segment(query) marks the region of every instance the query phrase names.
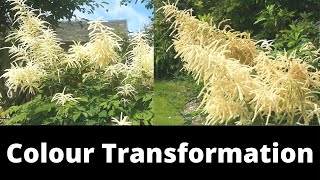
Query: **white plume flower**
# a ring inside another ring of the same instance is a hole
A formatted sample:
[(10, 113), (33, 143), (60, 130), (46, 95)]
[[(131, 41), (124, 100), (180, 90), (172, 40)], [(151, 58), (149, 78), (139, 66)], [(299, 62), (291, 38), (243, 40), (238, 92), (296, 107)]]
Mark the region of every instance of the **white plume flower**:
[(74, 98), (73, 99), (72, 94), (68, 93), (70, 94), (65, 94), (65, 91), (66, 87), (65, 86), (62, 93), (56, 93), (52, 99), (51, 102), (56, 101), (57, 101), (56, 104), (59, 104), (63, 106), (68, 102), (78, 102), (77, 100), (81, 98)]
[(119, 120), (113, 117), (112, 118), (112, 122), (116, 124), (114, 125), (123, 126), (127, 126), (133, 124), (131, 122), (127, 121), (128, 117), (129, 116), (124, 116), (123, 118), (123, 114), (121, 111), (120, 119)]

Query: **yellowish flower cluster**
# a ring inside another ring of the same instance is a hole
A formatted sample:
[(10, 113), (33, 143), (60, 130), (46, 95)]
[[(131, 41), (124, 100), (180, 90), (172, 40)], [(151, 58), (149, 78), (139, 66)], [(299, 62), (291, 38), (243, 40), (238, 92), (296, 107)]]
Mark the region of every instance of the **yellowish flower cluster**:
[(13, 45), (9, 50), (12, 56), (13, 57), (17, 57), (16, 60), (21, 60), (29, 62), (31, 61), (40, 65), (44, 68), (50, 68), (54, 67), (59, 58), (59, 54), (63, 51), (60, 45), (59, 40), (56, 36), (56, 33), (46, 25), (48, 23), (39, 18), (45, 14), (41, 13), (38, 15), (34, 14), (36, 10), (32, 9), (24, 4), (25, 0), (9, 0), (13, 6), (11, 10), (16, 11), (15, 17), (17, 17), (15, 23), (19, 23), (19, 29), (18, 29), (7, 37), (7, 40), (13, 40), (18, 44), (17, 46)]
[(129, 61), (128, 66), (129, 64), (130, 74), (134, 77), (141, 78), (141, 79), (145, 84), (147, 86), (151, 86), (153, 85), (154, 77), (154, 61), (153, 63), (154, 55), (154, 49), (148, 43), (146, 39), (146, 34), (142, 33), (144, 32), (138, 32), (134, 37), (131, 44), (133, 45), (133, 49), (129, 52), (128, 57), (129, 55)]
[(35, 94), (38, 90), (41, 83), (48, 75), (50, 70), (55, 69), (57, 63), (63, 50), (60, 46), (59, 40), (56, 36), (55, 32), (46, 26), (46, 22), (40, 19), (43, 14), (36, 15), (34, 10), (24, 4), (25, 0), (9, 0), (13, 6), (11, 10), (16, 11), (15, 17), (17, 17), (15, 23), (19, 23), (20, 28), (8, 36), (6, 40), (13, 40), (14, 44), (10, 47), (8, 47), (11, 58), (15, 59), (11, 66), (11, 69), (6, 69), (4, 74), (0, 77), (6, 78), (6, 85), (8, 88), (8, 95), (12, 94), (12, 92), (16, 92), (19, 88), (21, 93), (27, 91), (30, 93)]
[(10, 69), (6, 69), (4, 74), (0, 77), (6, 78), (6, 80), (5, 84), (8, 88), (8, 96), (10, 97), (12, 93), (13, 92), (17, 92), (18, 89), (20, 89), (20, 92), (24, 92), (28, 91), (30, 93), (34, 94), (36, 93), (41, 82), (47, 75), (46, 71), (44, 70), (38, 65), (31, 62), (28, 62), (26, 66), (25, 67), (21, 67), (16, 63), (12, 64), (12, 66)]
[(105, 67), (109, 65), (113, 64), (119, 61), (119, 57), (117, 51), (116, 53), (116, 49), (121, 50), (119, 42), (122, 39), (116, 35), (116, 34), (112, 32), (112, 29), (108, 27), (103, 25), (101, 21), (91, 21), (90, 23), (89, 21), (89, 26), (88, 30), (91, 30), (90, 35), (89, 33), (90, 39), (89, 43), (85, 46), (87, 46), (89, 55), (92, 62), (100, 67)]
[(167, 21), (172, 22), (173, 32), (177, 33), (173, 37), (173, 45), (177, 53), (185, 63), (184, 67), (196, 79), (198, 83), (203, 82), (205, 86), (200, 94), (203, 98), (201, 106), (207, 115), (207, 120), (204, 124), (224, 124), (235, 123), (241, 125), (251, 124), (258, 120), (262, 120), (266, 124), (279, 124), (285, 122), (288, 124), (295, 124), (299, 123), (308, 124), (315, 116), (319, 116), (319, 99), (317, 95), (320, 87), (320, 80), (319, 71), (313, 68), (302, 59), (295, 56), (295, 54), (280, 53), (275, 57), (270, 56), (272, 49), (272, 41), (261, 41), (257, 42), (251, 39), (249, 34), (234, 31), (228, 24), (223, 28), (200, 21), (191, 15), (191, 11), (185, 10), (178, 10), (175, 4), (166, 3), (160, 10), (164, 12)]

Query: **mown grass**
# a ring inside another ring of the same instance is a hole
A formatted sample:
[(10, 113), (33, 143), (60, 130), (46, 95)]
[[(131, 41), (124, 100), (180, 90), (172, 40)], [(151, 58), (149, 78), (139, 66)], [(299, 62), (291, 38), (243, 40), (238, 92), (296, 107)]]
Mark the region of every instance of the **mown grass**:
[(154, 113), (155, 115), (153, 123), (155, 125), (182, 125), (185, 123), (185, 119), (183, 116), (183, 112), (187, 103), (190, 101), (191, 97), (195, 95), (197, 90), (197, 86), (194, 81), (182, 80), (159, 80), (161, 81), (156, 81), (154, 85), (155, 89), (154, 90), (155, 94), (154, 99)]

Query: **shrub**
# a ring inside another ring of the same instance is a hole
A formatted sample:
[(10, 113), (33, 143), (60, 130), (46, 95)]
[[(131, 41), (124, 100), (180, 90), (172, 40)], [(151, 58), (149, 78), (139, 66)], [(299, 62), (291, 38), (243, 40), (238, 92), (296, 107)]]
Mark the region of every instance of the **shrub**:
[(35, 10), (27, 6), (20, 0), (10, 0), (13, 6), (12, 10), (16, 11), (16, 22), (20, 27), (6, 38), (14, 42), (12, 46), (8, 48), (11, 56), (14, 60), (11, 68), (6, 70), (2, 76), (8, 89), (8, 95), (12, 95), (17, 92), (25, 93), (27, 97), (27, 102), (20, 106), (13, 106), (1, 114), (9, 115), (10, 119), (3, 124), (58, 124), (67, 125), (71, 124), (90, 125), (109, 125), (113, 122), (121, 125), (134, 124), (150, 124), (153, 116), (151, 106), (153, 86), (153, 50), (143, 33), (138, 33), (131, 41), (131, 49), (124, 57), (120, 56), (122, 40), (110, 28), (105, 26), (99, 21), (89, 21), (90, 39), (88, 43), (75, 42), (67, 52), (60, 47), (61, 43), (48, 23), (41, 19), (42, 14), (36, 16)]

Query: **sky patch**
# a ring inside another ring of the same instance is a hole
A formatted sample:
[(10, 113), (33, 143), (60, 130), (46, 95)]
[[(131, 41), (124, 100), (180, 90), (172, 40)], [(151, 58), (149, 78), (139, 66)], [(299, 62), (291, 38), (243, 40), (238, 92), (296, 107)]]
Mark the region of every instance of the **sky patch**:
[[(140, 3), (139, 1), (136, 5), (133, 1), (133, 3), (129, 3), (127, 6), (123, 5), (120, 4), (121, 0), (109, 0), (109, 5), (106, 5), (103, 9), (102, 7), (96, 8), (93, 14), (80, 13), (82, 12), (76, 10), (75, 15), (79, 18), (84, 18), (90, 20), (95, 20), (100, 19), (105, 21), (112, 20), (121, 20), (126, 19), (128, 22), (128, 28), (130, 32), (135, 32), (143, 30), (144, 26), (150, 24), (151, 22), (152, 10), (148, 9), (145, 8), (145, 3)], [(96, 3), (101, 3), (102, 0), (97, 0)], [(88, 9), (90, 8), (88, 7), (84, 7)], [(105, 10), (108, 9), (108, 11)]]

